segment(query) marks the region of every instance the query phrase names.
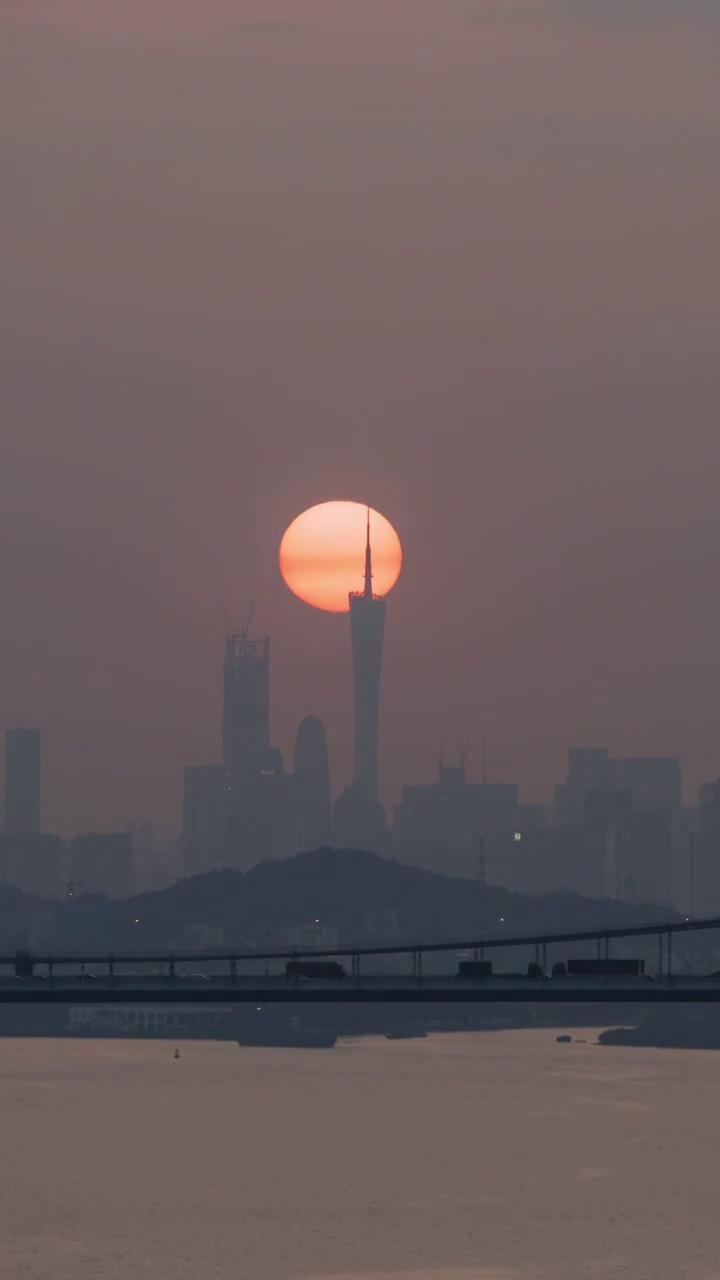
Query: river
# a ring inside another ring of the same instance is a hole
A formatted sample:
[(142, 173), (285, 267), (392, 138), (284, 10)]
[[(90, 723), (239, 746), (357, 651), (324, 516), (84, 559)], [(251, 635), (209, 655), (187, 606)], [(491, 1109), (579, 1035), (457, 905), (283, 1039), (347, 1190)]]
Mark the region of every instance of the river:
[(720, 1053), (598, 1047), (595, 1032), (574, 1030), (587, 1044), (556, 1044), (554, 1029), (432, 1037), (424, 1041), (344, 1040), (332, 1051), (243, 1049), (231, 1043), (182, 1042), (178, 1061), (169, 1042), (0, 1040), (0, 1277), (16, 1280), (551, 1280), (720, 1280), (720, 1218), (716, 1178), (720, 1156)]

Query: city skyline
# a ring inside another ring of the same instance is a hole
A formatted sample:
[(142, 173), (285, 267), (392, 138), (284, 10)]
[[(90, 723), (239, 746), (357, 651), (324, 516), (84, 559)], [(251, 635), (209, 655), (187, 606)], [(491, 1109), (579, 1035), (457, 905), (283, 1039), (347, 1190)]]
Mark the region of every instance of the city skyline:
[[(262, 630), (273, 636), (273, 735), (289, 760), (298, 721), (310, 713), (326, 722), (336, 789), (352, 777), (352, 711), (345, 696), (350, 668), (342, 619), (315, 617), (285, 590), (276, 566), (277, 541), (297, 513), (331, 495), (370, 501), (402, 529), (406, 569), (394, 592), (383, 678), (383, 797), (395, 800), (405, 778), (432, 779), (438, 742), (486, 734), (490, 777), (513, 777), (529, 800), (550, 796), (569, 743), (606, 744), (614, 755), (679, 754), (691, 794), (719, 769), (714, 690), (720, 603), (712, 589), (719, 527), (714, 479), (720, 466), (715, 228), (720, 220), (716, 6), (640, 0), (609, 4), (532, 0), (508, 4), (373, 4), (351, 11), (316, 0), (278, 0), (272, 19), (258, 0), (104, 8), (69, 0), (61, 6), (10, 5), (0, 49), (7, 106), (0, 133), (10, 191), (0, 213), (6, 256), (4, 463), (0, 479), (3, 729), (25, 724), (43, 730), (45, 822), (54, 830), (114, 826), (150, 814), (161, 831), (178, 829), (177, 780), (185, 763), (217, 758), (218, 650), (225, 643), (219, 596), (243, 616), (255, 599)], [(247, 49), (242, 76), (229, 50)]]

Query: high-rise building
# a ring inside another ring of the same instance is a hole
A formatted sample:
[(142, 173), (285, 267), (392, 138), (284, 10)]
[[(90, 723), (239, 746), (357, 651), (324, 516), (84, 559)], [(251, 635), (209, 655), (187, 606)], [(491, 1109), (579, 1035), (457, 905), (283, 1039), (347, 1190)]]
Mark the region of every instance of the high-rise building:
[(269, 660), (269, 637), (265, 635), (257, 639), (250, 639), (246, 627), (227, 636), (224, 665), (222, 733), (223, 741), (223, 762), (227, 771), (236, 775), (261, 767), (270, 745)]
[(329, 764), (325, 729), (321, 720), (313, 715), (302, 720), (298, 729), (295, 746), (293, 793), (294, 801), (293, 844), (296, 851), (307, 850), (330, 844), (332, 836), (332, 809)]
[(227, 835), (231, 796), (230, 778), (224, 764), (187, 767), (183, 772), (182, 841), (183, 868), (186, 874), (193, 875), (226, 865), (227, 859)]
[(559, 827), (579, 827), (582, 822), (584, 800), (588, 791), (604, 791), (612, 789), (611, 769), (607, 750), (603, 748), (575, 748), (569, 750), (568, 761), (568, 773), (566, 782), (555, 788), (555, 824)]
[(590, 793), (626, 792), (631, 798), (632, 808), (636, 814), (653, 813), (673, 813), (679, 811), (681, 804), (681, 769), (678, 759), (669, 757), (631, 757), (611, 759), (605, 748), (570, 749), (567, 781), (556, 788), (555, 803), (555, 821), (557, 826), (581, 826), (586, 796)]
[(429, 869), (468, 876), (481, 875), (493, 883), (502, 883), (511, 888), (510, 877), (516, 874), (518, 856), (523, 852), (518, 825), (517, 786), (513, 784), (467, 782), (463, 757), (459, 764), (451, 766), (440, 765), (438, 781), (432, 784), (402, 786), (402, 802), (395, 807), (394, 845), (405, 860)]
[(40, 732), (34, 729), (18, 728), (7, 732), (5, 736), (5, 767), (4, 822), (5, 833), (9, 835), (39, 834), (41, 828), (40, 809), (40, 770), (41, 748)]
[(225, 867), (248, 869), (264, 858), (288, 856), (291, 844), (291, 777), (284, 773), (281, 751), (270, 746), (269, 677), (269, 637), (249, 638), (249, 620), (245, 627), (226, 636), (223, 687), (222, 733), (223, 763), (185, 769), (183, 796), (183, 858), (188, 875)]
[(372, 844), (374, 838), (385, 830), (385, 814), (378, 795), (378, 752), (380, 687), (386, 604), (384, 597), (373, 594), (370, 525), (370, 513), (368, 508), (363, 591), (349, 593), (353, 681), (354, 723), (354, 770), (352, 786), (339, 797), (335, 807), (336, 832), (344, 843)]
[(349, 597), (353, 671), (354, 713), (354, 773), (353, 784), (364, 792), (370, 804), (378, 804), (378, 753), (380, 685), (386, 605), (384, 597), (373, 594), (369, 510), (368, 513), (365, 556), (364, 587), (363, 592), (351, 592)]
[(675, 757), (653, 757), (628, 757), (612, 760), (613, 786), (619, 790), (626, 790), (632, 795), (634, 811), (639, 814), (674, 813), (680, 810), (682, 785), (680, 761)]
[(227, 840), (228, 856), (223, 864), (243, 870), (249, 869), (264, 859), (287, 857), (291, 851), (292, 801), (292, 777), (284, 772), (282, 753), (278, 748), (270, 748), (257, 768), (249, 768), (229, 776), (230, 796)]
[(0, 884), (12, 884), (26, 892), (45, 898), (57, 897), (65, 879), (65, 864), (62, 842), (59, 836), (35, 833), (0, 836)]
[(720, 780), (708, 782), (701, 786), (699, 794), (699, 813), (701, 833), (711, 835), (717, 838), (720, 845)]

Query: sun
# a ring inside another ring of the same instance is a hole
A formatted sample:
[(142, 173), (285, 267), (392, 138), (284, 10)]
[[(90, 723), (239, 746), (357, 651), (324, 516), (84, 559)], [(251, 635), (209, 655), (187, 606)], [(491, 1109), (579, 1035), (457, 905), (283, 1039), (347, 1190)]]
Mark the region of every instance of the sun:
[(312, 507), (297, 517), (286, 530), (279, 548), (280, 571), (286, 584), (295, 595), (316, 608), (332, 612), (348, 612), (348, 594), (363, 588), (367, 518), (369, 513), (374, 594), (384, 595), (396, 584), (402, 565), (402, 549), (396, 530), (382, 514), (360, 503), (349, 501), (330, 501)]

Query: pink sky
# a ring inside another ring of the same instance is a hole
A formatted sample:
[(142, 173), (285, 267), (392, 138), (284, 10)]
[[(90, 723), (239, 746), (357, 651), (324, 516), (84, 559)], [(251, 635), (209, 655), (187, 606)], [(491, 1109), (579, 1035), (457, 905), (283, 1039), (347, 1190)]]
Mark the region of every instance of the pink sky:
[(278, 538), (302, 508), (337, 496), (369, 502), (390, 517), (404, 542), (405, 571), (388, 604), (381, 763), (387, 801), (404, 781), (429, 779), (438, 740), (488, 734), (491, 776), (518, 781), (525, 799), (549, 797), (569, 744), (605, 743), (614, 753), (679, 752), (689, 789), (720, 772), (716, 670), (720, 613), (716, 590), (718, 436), (720, 23), (704, 0), (606, 0), (384, 0), (353, 7), (317, 0), (254, 4), (135, 0), (109, 5), (25, 0), (4, 5), (0, 23), (3, 291), (3, 462), (0, 468), (0, 669), (3, 675), (3, 728), (28, 722), (44, 729), (46, 829), (108, 828), (149, 814), (166, 831), (178, 827), (182, 765), (217, 759), (223, 625), (219, 595), (240, 615), (256, 599), (256, 623), (273, 634), (273, 735), (289, 760), (297, 720), (313, 712), (327, 721), (336, 792), (349, 777), (351, 732), (347, 619), (317, 615), (286, 592), (276, 568)]

